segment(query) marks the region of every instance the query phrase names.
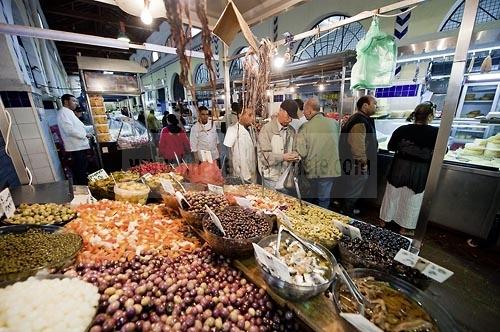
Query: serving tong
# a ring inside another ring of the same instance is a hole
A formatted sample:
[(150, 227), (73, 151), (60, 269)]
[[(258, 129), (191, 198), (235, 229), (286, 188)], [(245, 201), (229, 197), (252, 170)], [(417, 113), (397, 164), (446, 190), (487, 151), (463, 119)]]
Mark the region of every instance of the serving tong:
[[(289, 229), (286, 227), (282, 225), (280, 225), (277, 236), (276, 245), (275, 243), (274, 252), (275, 256), (279, 258), (280, 257), (279, 252), (280, 245), (281, 241), (281, 235), (284, 230), (286, 232), (295, 239), (306, 248), (311, 251), (325, 259), (325, 260), (330, 261), (330, 258), (321, 251), (320, 249), (313, 245), (305, 241)], [(336, 261), (332, 263), (336, 264)]]
[[(345, 269), (341, 264), (337, 263), (335, 267), (335, 272), (339, 275), (341, 279), (346, 285), (349, 291), (353, 296), (358, 305), (358, 311), (363, 317), (365, 312), (366, 306), (370, 303), (359, 290), (355, 283)], [(332, 285), (332, 293), (334, 291)]]

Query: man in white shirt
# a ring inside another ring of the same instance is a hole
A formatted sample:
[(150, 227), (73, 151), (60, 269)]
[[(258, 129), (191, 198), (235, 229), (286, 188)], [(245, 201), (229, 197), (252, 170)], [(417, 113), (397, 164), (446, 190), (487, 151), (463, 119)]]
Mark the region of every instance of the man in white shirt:
[(255, 147), (256, 137), (254, 130), (252, 126), (254, 119), (252, 110), (246, 109), (240, 114), (238, 123), (233, 125), (228, 128), (223, 144), (231, 149), (231, 157), (233, 169), (233, 175), (240, 178), (247, 183), (256, 183), (257, 178), (256, 157)]
[(88, 132), (90, 126), (85, 126), (73, 112), (79, 104), (73, 95), (65, 94), (61, 97), (62, 108), (58, 112), (57, 117), (57, 121), (62, 140), (63, 140), (65, 151), (70, 152), (72, 161), (71, 169), (73, 177), (73, 183), (77, 185), (87, 185), (87, 153), (90, 148), (88, 138), (90, 135)]
[(196, 162), (203, 160), (201, 156), (201, 150), (210, 151), (212, 160), (217, 162), (219, 165), (220, 149), (220, 144), (215, 123), (211, 120), (209, 120), (209, 110), (205, 106), (201, 106), (198, 110), (199, 120), (191, 127), (190, 138), (190, 145)]
[(294, 100), (297, 104), (298, 106), (297, 117), (292, 119), (291, 123), (290, 124), (295, 130), (298, 133), (299, 130), (302, 125), (307, 122), (307, 118), (305, 116), (303, 111), (304, 107), (304, 102), (299, 98), (298, 98)]

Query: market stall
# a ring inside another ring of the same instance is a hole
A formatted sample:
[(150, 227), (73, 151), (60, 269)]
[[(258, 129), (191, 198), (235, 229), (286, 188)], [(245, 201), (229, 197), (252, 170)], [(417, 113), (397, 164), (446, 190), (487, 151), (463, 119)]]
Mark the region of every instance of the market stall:
[(128, 111), (126, 115), (119, 111), (114, 111), (106, 109), (106, 103), (110, 98), (115, 99), (141, 98), (141, 85), (138, 73), (144, 73), (146, 69), (131, 61), (83, 57), (79, 56), (77, 59), (83, 84), (82, 88), (85, 93), (91, 119), (95, 132), (97, 151), (101, 167), (109, 171), (115, 171), (135, 165), (140, 160), (154, 160), (155, 150), (153, 146), (151, 135), (145, 126), (136, 120), (132, 111), (132, 107), (128, 107)]

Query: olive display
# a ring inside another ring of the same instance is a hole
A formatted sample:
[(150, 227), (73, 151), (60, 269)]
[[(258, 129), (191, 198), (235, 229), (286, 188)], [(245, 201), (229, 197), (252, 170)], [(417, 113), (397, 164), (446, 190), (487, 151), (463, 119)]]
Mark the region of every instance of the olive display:
[[(265, 218), (265, 217), (257, 213), (251, 209), (236, 206), (234, 207), (228, 208), (217, 214), (217, 215), (226, 234), (226, 237), (234, 239), (248, 239), (269, 234), (271, 230), (271, 225)], [(204, 227), (217, 236), (223, 236), (222, 232), (217, 227), (210, 218), (204, 218), (203, 223)]]
[(14, 215), (6, 220), (7, 223), (14, 224), (37, 224), (41, 225), (66, 223), (76, 217), (76, 211), (71, 208), (71, 207), (63, 205), (51, 203), (45, 204), (26, 204), (22, 203), (16, 210)]
[(4, 274), (24, 272), (43, 267), (54, 267), (73, 257), (79, 250), (82, 244), (82, 239), (79, 235), (69, 232), (61, 232), (51, 233), (36, 229), (29, 229), (28, 231), (18, 234), (9, 233), (0, 236), (0, 275)]
[(198, 219), (202, 219), (206, 211), (205, 205), (209, 207), (210, 209), (216, 213), (224, 210), (228, 206), (228, 202), (224, 195), (219, 194), (211, 192), (188, 192), (184, 195), (190, 206), (187, 211), (194, 213)]
[(335, 218), (336, 214), (330, 212), (316, 207), (305, 205), (302, 210), (302, 215), (300, 212), (300, 206), (295, 206), (283, 212), (291, 219), (293, 226), (293, 230), (299, 235), (305, 238), (319, 243), (328, 248), (333, 248), (341, 237), (341, 233), (333, 224), (332, 220)]
[(339, 246), (342, 263), (346, 265), (350, 268), (357, 267), (372, 268), (394, 274), (420, 287), (422, 287), (428, 280), (425, 276), (420, 274), (418, 270), (412, 268), (404, 265), (394, 260), (394, 257), (401, 248), (408, 249), (411, 241), (395, 233), (388, 230), (357, 221), (354, 221), (350, 224), (360, 229), (362, 240), (358, 239), (351, 239), (345, 235), (341, 240)]

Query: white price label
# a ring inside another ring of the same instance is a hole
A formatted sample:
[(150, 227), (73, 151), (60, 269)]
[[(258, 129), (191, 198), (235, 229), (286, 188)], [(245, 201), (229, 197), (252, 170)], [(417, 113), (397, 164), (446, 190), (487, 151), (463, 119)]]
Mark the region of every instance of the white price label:
[(236, 203), (240, 206), (246, 208), (250, 208), (252, 207), (252, 203), (251, 200), (247, 199), (247, 198), (235, 196)]
[(223, 187), (211, 184), (208, 184), (208, 190), (215, 193), (219, 194), (224, 195), (224, 192)]
[(211, 218), (213, 222), (222, 233), (225, 237), (226, 235), (226, 234), (220, 221), (220, 220), (214, 212), (206, 205), (205, 204), (205, 208), (207, 212)]
[(200, 150), (200, 157), (201, 161), (206, 162), (212, 163), (213, 161), (211, 152), (207, 150)]
[(101, 169), (97, 171), (88, 175), (88, 180), (91, 181), (99, 180), (108, 178), (109, 176), (104, 169)]
[(291, 221), (289, 217), (282, 211), (278, 208), (276, 208), (274, 212), (279, 219), (280, 222), (285, 226), (290, 229), (293, 229), (293, 226)]
[(104, 154), (109, 153), (108, 147), (102, 147), (102, 153)]
[(149, 173), (146, 173), (140, 177), (146, 181), (153, 177), (153, 175)]
[(5, 212), (6, 218), (10, 218), (14, 215), (15, 211), (15, 207), (9, 188), (5, 188), (1, 193), (0, 191), (0, 207), (3, 211), (0, 215), (0, 216), (4, 214)]
[(358, 330), (364, 332), (383, 332), (382, 330), (370, 321), (363, 316), (359, 314), (349, 313), (345, 313), (341, 312), (340, 315), (342, 317), (352, 325)]
[(175, 195), (175, 190), (171, 182), (172, 181), (170, 181), (166, 179), (160, 179), (160, 182), (164, 191), (170, 194)]
[(357, 238), (362, 239), (361, 233), (359, 229), (360, 228), (355, 227), (351, 225), (345, 224), (337, 220), (333, 219), (333, 223), (335, 227), (339, 229), (343, 235), (348, 236), (352, 239)]
[(290, 281), (290, 276), (288, 268), (285, 263), (275, 256), (271, 254), (257, 244), (253, 243), (254, 250), (257, 260), (265, 266), (266, 266), (269, 271), (276, 276), (278, 276), (281, 280), (286, 281)]
[(180, 208), (187, 210), (190, 206), (190, 205), (186, 199), (183, 195), (183, 194), (176, 190), (175, 195)]
[(404, 249), (400, 249), (393, 259), (405, 265), (416, 269), (428, 277), (441, 283), (446, 280), (455, 273), (430, 261), (412, 253)]

